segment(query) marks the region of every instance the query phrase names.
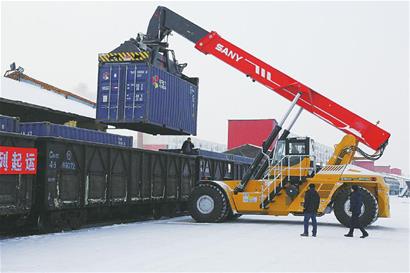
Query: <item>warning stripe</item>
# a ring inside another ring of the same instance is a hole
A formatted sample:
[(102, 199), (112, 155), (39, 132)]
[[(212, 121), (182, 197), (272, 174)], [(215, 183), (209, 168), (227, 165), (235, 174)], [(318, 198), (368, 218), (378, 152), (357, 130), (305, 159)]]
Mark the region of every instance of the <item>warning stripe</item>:
[(113, 62), (134, 61), (141, 61), (145, 60), (149, 58), (149, 53), (148, 51), (145, 51), (141, 52), (122, 52), (112, 53), (100, 54), (98, 60), (99, 58), (99, 62)]

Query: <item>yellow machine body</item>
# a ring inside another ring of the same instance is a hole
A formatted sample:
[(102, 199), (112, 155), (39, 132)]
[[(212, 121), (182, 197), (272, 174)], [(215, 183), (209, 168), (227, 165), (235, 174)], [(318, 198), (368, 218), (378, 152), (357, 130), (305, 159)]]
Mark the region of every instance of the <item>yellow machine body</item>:
[[(311, 161), (308, 156), (300, 159), (299, 163), (294, 165), (278, 164), (270, 168), (270, 175), (266, 179), (258, 180), (249, 180), (243, 192), (234, 193), (234, 189), (239, 185), (240, 181), (236, 180), (213, 182), (220, 186), (224, 191), (229, 201), (230, 206), (233, 212), (239, 214), (249, 214), (284, 215), (293, 214), (297, 215), (303, 213), (303, 208), (304, 196), (310, 184), (315, 184), (315, 187), (320, 197), (320, 205), (318, 211), (318, 216), (322, 215), (326, 212), (326, 208), (332, 203), (334, 197), (339, 190), (350, 187), (355, 184), (368, 190), (376, 198), (378, 205), (378, 217), (390, 217), (389, 199), (388, 195), (389, 191), (382, 176), (351, 164), (358, 143), (354, 136), (346, 135), (336, 147), (333, 155), (329, 160), (327, 165), (317, 172), (312, 173)], [(292, 196), (287, 193), (287, 188), (292, 184), (287, 182), (290, 178), (302, 181), (299, 185), (297, 194)], [(278, 194), (275, 194), (273, 200), (266, 200), (281, 182), (282, 186)]]
[[(355, 184), (365, 188), (371, 192), (377, 198), (379, 206), (378, 217), (390, 217), (390, 213), (388, 191), (388, 187), (386, 186), (382, 177), (375, 175), (364, 175), (352, 165), (341, 166), (341, 168), (347, 168), (349, 172), (357, 172), (357, 174), (348, 174), (344, 175), (325, 173), (318, 173), (312, 178), (308, 178), (300, 187), (299, 194), (293, 198), (287, 195), (286, 188), (282, 189), (279, 195), (274, 198), (274, 201), (264, 208), (260, 206), (267, 194), (262, 194), (265, 180), (250, 180), (245, 191), (234, 194), (234, 189), (240, 182), (239, 180), (223, 181), (216, 182), (223, 187), (229, 201), (231, 208), (234, 213), (245, 214), (256, 214), (277, 215), (299, 214), (303, 213), (304, 194), (307, 190), (309, 184), (315, 184), (320, 197), (320, 205), (318, 211), (318, 215), (324, 215), (326, 207), (332, 202), (332, 198), (339, 188)], [(324, 168), (325, 171), (331, 168)]]

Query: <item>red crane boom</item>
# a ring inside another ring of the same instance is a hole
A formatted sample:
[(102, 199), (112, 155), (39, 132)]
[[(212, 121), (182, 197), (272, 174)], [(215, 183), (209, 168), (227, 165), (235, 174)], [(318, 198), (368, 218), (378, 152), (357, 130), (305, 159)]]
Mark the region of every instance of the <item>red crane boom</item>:
[[(195, 44), (195, 48), (204, 53), (212, 55), (235, 68), (291, 101), (295, 100), (299, 106), (346, 133), (354, 135), (360, 142), (377, 151), (381, 150), (381, 155), (391, 134), (315, 91), (236, 46), (221, 37), (215, 32), (209, 32), (169, 9), (165, 7), (158, 6), (151, 19), (147, 31), (147, 33), (142, 43), (151, 48), (154, 53), (153, 62), (155, 57), (155, 52), (167, 52), (167, 43), (162, 42), (164, 38), (173, 31), (178, 33)], [(301, 93), (301, 96), (295, 99), (297, 93)]]
[(298, 105), (344, 132), (356, 136), (359, 141), (375, 150), (379, 150), (388, 141), (390, 134), (384, 130), (315, 91), (307, 86), (264, 62), (247, 52), (227, 41), (221, 37), (215, 32), (211, 32), (196, 43), (195, 48), (206, 54), (210, 54), (221, 60), (242, 72), (254, 80), (259, 82), (292, 102), (298, 92), (303, 93), (297, 103)]

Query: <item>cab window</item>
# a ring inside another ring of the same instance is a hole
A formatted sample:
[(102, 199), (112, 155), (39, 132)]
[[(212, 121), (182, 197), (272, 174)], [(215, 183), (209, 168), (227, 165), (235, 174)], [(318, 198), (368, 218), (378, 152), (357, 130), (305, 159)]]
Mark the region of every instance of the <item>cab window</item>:
[(284, 157), (285, 153), (285, 141), (281, 140), (279, 140), (276, 145), (274, 154), (273, 158), (275, 161), (279, 161), (280, 160)]
[(287, 140), (286, 147), (286, 154), (289, 155), (309, 155), (309, 147), (310, 141), (309, 143), (309, 138), (291, 138)]

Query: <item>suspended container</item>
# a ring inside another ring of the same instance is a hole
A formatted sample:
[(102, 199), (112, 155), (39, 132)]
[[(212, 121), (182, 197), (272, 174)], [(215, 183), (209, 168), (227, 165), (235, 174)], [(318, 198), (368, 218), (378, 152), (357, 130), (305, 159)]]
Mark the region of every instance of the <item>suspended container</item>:
[(124, 62), (120, 63), (100, 63), (98, 77), (97, 116), (97, 120), (103, 123), (115, 126), (117, 128), (122, 128), (139, 131), (152, 134), (173, 135), (196, 135), (197, 127), (198, 87), (196, 81), (189, 78), (184, 79), (158, 68), (142, 62)]

